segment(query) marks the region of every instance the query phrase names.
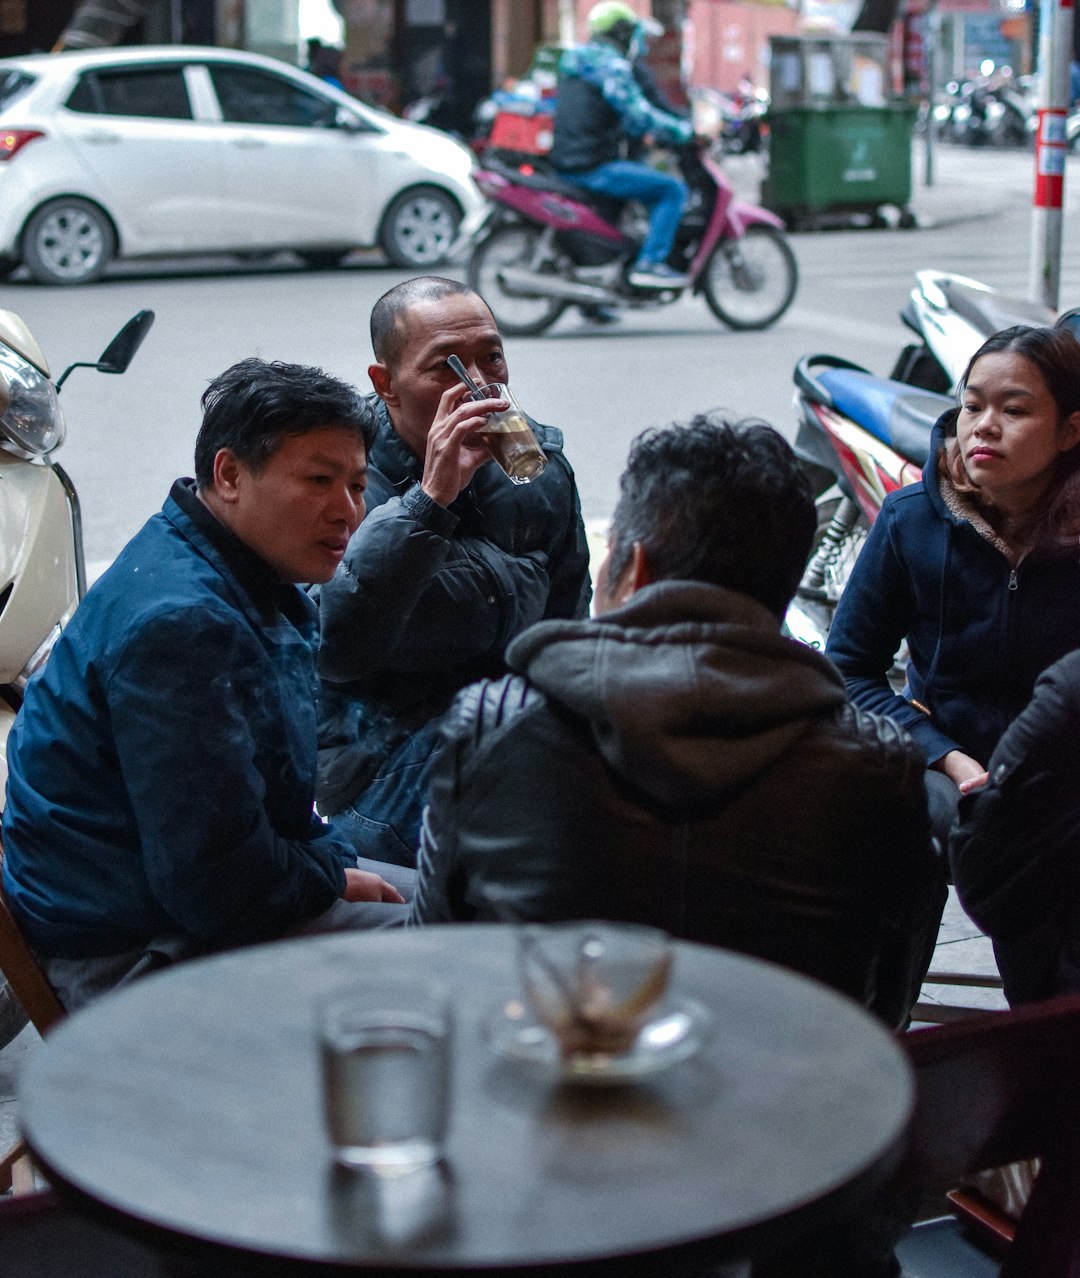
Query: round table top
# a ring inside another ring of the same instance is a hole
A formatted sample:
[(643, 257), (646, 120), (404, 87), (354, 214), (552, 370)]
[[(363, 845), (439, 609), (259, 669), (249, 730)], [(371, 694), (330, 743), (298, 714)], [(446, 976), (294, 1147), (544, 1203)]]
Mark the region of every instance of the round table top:
[[(736, 1256), (870, 1194), (895, 1165), (913, 1101), (910, 1071), (894, 1039), (855, 1003), (782, 968), (714, 948), (678, 942), (670, 997), (693, 998), (710, 1010), (713, 1031), (696, 1056), (628, 1087), (573, 1087), (492, 1053), (484, 1023), (519, 992), (514, 930), (504, 926), (474, 925), (336, 935), (253, 948), (175, 967), (103, 998), (59, 1024), (29, 1060), (20, 1083), (21, 1118), (28, 1143), (52, 1180), (142, 1228), (260, 1256), (371, 1268), (458, 1269), (554, 1264), (709, 1247), (714, 1256)], [(323, 1122), (315, 1009), (329, 992), (391, 974), (434, 974), (449, 985), (454, 1006), (452, 1105), (446, 1165), (397, 1179), (336, 1171)]]

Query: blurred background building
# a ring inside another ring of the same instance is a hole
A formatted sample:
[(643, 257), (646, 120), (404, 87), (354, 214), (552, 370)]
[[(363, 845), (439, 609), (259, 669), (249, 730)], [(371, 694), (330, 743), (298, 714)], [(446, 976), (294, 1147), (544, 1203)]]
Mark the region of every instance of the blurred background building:
[[(194, 43), (246, 48), (308, 66), (310, 39), (332, 52), (341, 84), (358, 97), (396, 111), (419, 99), (437, 97), (442, 108), (437, 123), (466, 132), (474, 104), (508, 79), (526, 72), (538, 44), (580, 39), (591, 0), (0, 0), (0, 56), (91, 44)], [(972, 75), (987, 58), (1020, 74), (1030, 70), (1034, 20), (1033, 0), (630, 0), (634, 8), (662, 22), (666, 34), (655, 41), (649, 57), (669, 92), (690, 83), (733, 93), (741, 82), (768, 86), (768, 36), (806, 31), (848, 31), (854, 22), (864, 29), (891, 31), (895, 42), (897, 74), (914, 93), (925, 92), (926, 41), (930, 30), (937, 28), (939, 81)], [(929, 6), (934, 5), (935, 21), (928, 21)]]

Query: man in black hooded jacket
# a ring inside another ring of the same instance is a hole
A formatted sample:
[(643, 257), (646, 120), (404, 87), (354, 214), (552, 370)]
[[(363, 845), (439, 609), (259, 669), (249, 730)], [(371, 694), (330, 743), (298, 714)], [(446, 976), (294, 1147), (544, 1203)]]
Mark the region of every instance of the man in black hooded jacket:
[(824, 656), (781, 634), (781, 624), (809, 551), (816, 518), (808, 486), (788, 445), (767, 425), (741, 427), (698, 417), (691, 425), (644, 433), (633, 446), (596, 591), (597, 620), (541, 622), (516, 639), (507, 653), (513, 676), (464, 689), (447, 717), (422, 832), (419, 883), (409, 920), (416, 923), (505, 918), (538, 921), (599, 917), (652, 923), (679, 937), (731, 947), (813, 975), (865, 1004), (892, 1026), (904, 1025), (932, 953), (942, 890), (930, 848), (920, 754), (901, 730), (848, 704), (839, 674)]

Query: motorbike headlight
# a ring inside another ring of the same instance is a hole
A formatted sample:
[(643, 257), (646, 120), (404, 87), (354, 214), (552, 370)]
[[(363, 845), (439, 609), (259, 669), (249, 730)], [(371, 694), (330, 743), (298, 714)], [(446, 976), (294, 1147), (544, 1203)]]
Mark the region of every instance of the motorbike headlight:
[(61, 444), (65, 431), (64, 422), (55, 387), (50, 379), (12, 349), (0, 342), (0, 428), (0, 433), (8, 443), (9, 450), (26, 459), (45, 456)]

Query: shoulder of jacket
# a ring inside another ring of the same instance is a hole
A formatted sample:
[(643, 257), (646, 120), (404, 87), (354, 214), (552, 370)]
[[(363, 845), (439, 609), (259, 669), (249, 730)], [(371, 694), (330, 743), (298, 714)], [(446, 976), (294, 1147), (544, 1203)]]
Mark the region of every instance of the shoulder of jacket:
[(564, 447), (564, 434), (559, 428), (530, 420), (530, 424), (537, 435), (538, 440), (545, 449), (562, 452)]
[(445, 721), (445, 731), (448, 736), (461, 742), (470, 741), (477, 746), (485, 735), (501, 727), (531, 707), (543, 704), (544, 696), (521, 675), (507, 675), (497, 680), (485, 680), (469, 685), (458, 693)]
[(902, 511), (906, 513), (924, 509), (929, 513), (933, 513), (933, 506), (922, 482), (907, 485), (888, 494), (883, 502), (881, 513), (889, 513), (896, 515)]
[(867, 768), (889, 778), (904, 787), (921, 785), (926, 764), (923, 753), (905, 730), (889, 717), (864, 710), (846, 701), (835, 713), (834, 721), (839, 731), (857, 745), (860, 759)]

